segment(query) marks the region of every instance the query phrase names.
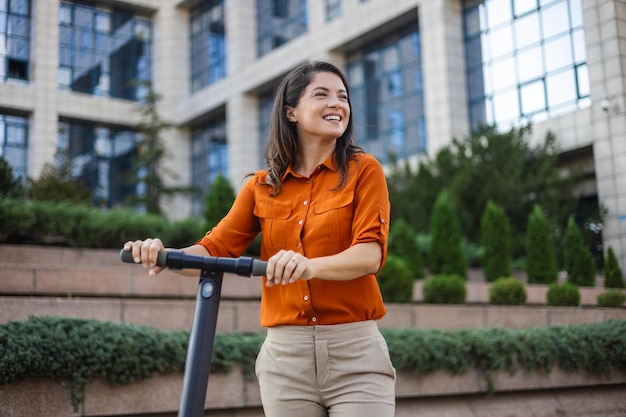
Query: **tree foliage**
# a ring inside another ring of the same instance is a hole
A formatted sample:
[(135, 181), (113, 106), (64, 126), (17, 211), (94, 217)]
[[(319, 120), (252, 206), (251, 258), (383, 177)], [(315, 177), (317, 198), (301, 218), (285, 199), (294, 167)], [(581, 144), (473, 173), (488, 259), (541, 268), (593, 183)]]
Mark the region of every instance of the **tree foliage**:
[(430, 231), (432, 238), (432, 243), (429, 258), (429, 266), (431, 274), (436, 275), (458, 275), (462, 277), (467, 277), (467, 263), (462, 250), (462, 241), (461, 232), (458, 219), (454, 208), (446, 191), (442, 191), (437, 197), (431, 221)]
[(510, 219), (513, 257), (522, 257), (524, 253), (524, 237), (527, 218), (534, 204), (540, 204), (558, 226), (564, 228), (568, 217), (576, 208), (577, 198), (572, 191), (578, 177), (576, 172), (572, 171), (569, 176), (564, 178), (560, 174), (556, 138), (549, 133), (542, 144), (532, 147), (529, 140), (531, 128), (525, 127), (499, 133), (493, 126), (478, 130), (465, 140), (454, 139), (451, 144), (443, 148), (432, 158), (425, 158), (415, 170), (407, 163), (392, 162), (392, 168), (388, 178), (393, 218), (404, 218), (417, 231), (427, 230), (435, 199), (440, 190), (447, 189), (451, 199), (455, 203), (460, 224), (466, 238), (475, 243), (480, 241), (480, 219), (489, 199), (504, 209)]
[(529, 283), (535, 283), (548, 284), (556, 281), (558, 272), (553, 234), (553, 230), (548, 220), (544, 214), (541, 206), (535, 205), (533, 210), (528, 219), (526, 239), (526, 251), (527, 255), (526, 268)]
[(604, 275), (604, 286), (607, 288), (624, 288), (625, 284), (624, 277), (612, 247), (609, 245), (607, 252), (607, 256), (605, 264)]
[(205, 203), (204, 216), (206, 220), (206, 224), (205, 228), (207, 231), (213, 228), (229, 211), (235, 199), (235, 192), (230, 182), (222, 175), (218, 173), (215, 178), (208, 193), (205, 198)]
[(486, 280), (492, 282), (499, 278), (508, 277), (511, 275), (511, 244), (510, 227), (507, 215), (502, 208), (490, 200), (485, 209), (481, 221), (481, 242), (484, 250), (482, 260), (482, 264)]
[(17, 178), (15, 177), (13, 169), (6, 159), (0, 154), (0, 196), (7, 198), (13, 198), (22, 196), (24, 193), (24, 189), (21, 178)]
[(70, 158), (64, 152), (56, 152), (56, 163), (46, 163), (43, 167), (39, 177), (35, 179), (28, 178), (28, 186), (26, 192), (27, 197), (39, 201), (77, 203), (90, 204), (92, 200), (92, 192), (88, 186), (81, 179), (76, 179), (72, 173), (73, 166)]
[(392, 221), (388, 242), (388, 248), (389, 254), (402, 258), (405, 262), (411, 273), (413, 279), (423, 278), (424, 274), (422, 257), (417, 242), (417, 236), (415, 232), (409, 224), (401, 218), (396, 220)]
[(164, 197), (182, 193), (190, 193), (196, 191), (193, 187), (172, 186), (166, 185), (166, 179), (175, 179), (176, 175), (171, 171), (164, 168), (164, 161), (169, 155), (163, 142), (162, 136), (164, 131), (174, 128), (173, 124), (161, 118), (158, 109), (158, 104), (162, 97), (152, 87), (151, 83), (140, 83), (145, 88), (146, 93), (138, 110), (141, 115), (141, 121), (135, 126), (142, 135), (142, 139), (137, 148), (137, 155), (130, 171), (126, 176), (126, 181), (136, 186), (140, 190), (134, 195), (129, 196), (125, 202), (126, 204), (152, 214), (162, 214), (161, 205)]
[(563, 252), (565, 269), (568, 275), (568, 280), (573, 283), (582, 286), (591, 286), (595, 285), (595, 265), (593, 257), (591, 253), (585, 244), (582, 232), (580, 228), (576, 223), (573, 217), (569, 217), (568, 223), (565, 234), (564, 250)]

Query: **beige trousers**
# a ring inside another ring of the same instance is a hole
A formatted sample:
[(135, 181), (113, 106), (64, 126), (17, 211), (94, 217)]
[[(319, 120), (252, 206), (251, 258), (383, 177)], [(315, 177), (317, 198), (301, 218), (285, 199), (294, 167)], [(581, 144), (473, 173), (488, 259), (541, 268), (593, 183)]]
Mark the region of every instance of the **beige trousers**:
[(263, 406), (266, 417), (393, 417), (395, 412), (395, 381), (396, 373), (391, 362), (386, 342), (380, 333), (375, 320), (345, 324), (322, 326), (281, 326), (268, 329), (266, 340), (260, 350), (256, 363), (256, 373), (259, 381)]

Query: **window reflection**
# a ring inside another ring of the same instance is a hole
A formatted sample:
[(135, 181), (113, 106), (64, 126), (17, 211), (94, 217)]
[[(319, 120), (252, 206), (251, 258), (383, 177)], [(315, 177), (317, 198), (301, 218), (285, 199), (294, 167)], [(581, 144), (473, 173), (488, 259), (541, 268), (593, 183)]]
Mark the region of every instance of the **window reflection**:
[(585, 39), (582, 24), (581, 0), (517, 0), (511, 1), (493, 0), (473, 1), (465, 0), (465, 40), (470, 120), (472, 130), (483, 124), (494, 124), (506, 130), (524, 120), (539, 120), (560, 113), (589, 105), (589, 78), (586, 63)]
[(200, 126), (192, 130), (191, 139), (191, 143), (192, 157), (191, 155), (192, 185), (201, 192), (192, 196), (192, 212), (197, 215), (201, 214), (204, 206), (204, 198), (218, 174), (228, 179), (228, 146), (226, 132), (226, 124), (224, 115), (215, 118)]
[[(395, 34), (381, 39), (363, 50), (357, 51), (348, 57), (348, 67), (346, 73), (351, 85), (351, 95), (352, 113), (356, 122), (354, 128), (355, 139), (379, 160), (386, 161), (391, 153), (398, 157), (403, 158), (425, 151), (426, 147), (422, 77), (419, 32), (416, 24), (411, 24), (400, 30)], [(476, 62), (481, 63), (480, 56), (474, 58)], [(478, 79), (478, 85), (482, 85), (482, 81)], [(477, 72), (478, 77), (483, 76)]]

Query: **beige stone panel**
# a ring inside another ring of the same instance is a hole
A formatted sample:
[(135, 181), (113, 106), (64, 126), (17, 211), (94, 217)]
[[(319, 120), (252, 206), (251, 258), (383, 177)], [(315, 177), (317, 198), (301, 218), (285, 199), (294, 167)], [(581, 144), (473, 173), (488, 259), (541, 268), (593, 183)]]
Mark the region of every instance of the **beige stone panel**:
[(236, 305), (236, 318), (235, 331), (245, 333), (265, 332), (266, 329), (260, 325), (260, 301), (239, 301)]
[(494, 386), (496, 391), (515, 391), (534, 390), (556, 388), (618, 384), (626, 382), (626, 374), (622, 371), (617, 371), (612, 374), (610, 378), (600, 375), (595, 375), (584, 372), (567, 372), (555, 366), (549, 373), (543, 372), (533, 372), (531, 373), (521, 370), (512, 374), (505, 372), (500, 372), (495, 375), (493, 379)]
[(386, 306), (387, 311), (386, 315), (381, 318), (379, 322), (379, 327), (384, 328), (409, 328), (414, 326), (415, 318), (415, 306), (408, 304), (397, 304), (387, 303)]
[(455, 375), (445, 371), (437, 371), (427, 375), (417, 375), (405, 372), (398, 372), (396, 386), (396, 396), (399, 398), (405, 397), (439, 395), (444, 395), (453, 393), (458, 394), (470, 394), (482, 392), (486, 391), (486, 384), (478, 372), (473, 369), (463, 374)]
[(35, 291), (39, 293), (56, 294), (76, 294), (127, 295), (131, 293), (131, 281), (127, 275), (121, 274), (113, 274), (108, 268), (76, 267), (63, 266), (65, 267), (46, 267), (38, 268), (36, 272), (35, 283)]
[(195, 299), (199, 285), (199, 272), (197, 277), (184, 276), (170, 270), (165, 270), (154, 277), (148, 277), (148, 270), (141, 266), (137, 265), (132, 267), (132, 293), (137, 296), (144, 296), (172, 298), (173, 297)]
[(575, 307), (553, 307), (548, 309), (549, 320), (548, 324), (557, 326), (582, 323), (596, 323), (604, 320), (604, 312), (600, 310), (588, 310)]
[(547, 287), (546, 285), (528, 284), (525, 286), (527, 295), (526, 304), (544, 304), (545, 306), (546, 301)]
[(441, 397), (441, 398), (434, 397), (432, 398), (406, 399), (401, 398), (397, 400), (395, 417), (413, 417), (417, 416), (422, 417), (477, 417), (473, 410), (469, 407), (466, 399), (462, 398)]
[(466, 302), (471, 303), (489, 303), (489, 290), (490, 284), (485, 282), (476, 282), (471, 284), (467, 283), (465, 284), (466, 291)]
[(0, 268), (0, 293), (32, 293), (34, 290), (34, 269), (27, 267), (6, 265), (2, 265)]
[(120, 311), (121, 307), (120, 302), (116, 300), (102, 300), (71, 298), (49, 298), (39, 297), (35, 298), (15, 297), (0, 297), (0, 322), (5, 322), (22, 320), (26, 320), (31, 316), (55, 316), (101, 320), (106, 321), (119, 322), (121, 315)]
[(480, 307), (453, 305), (424, 305), (416, 307), (415, 320), (415, 328), (435, 328), (448, 330), (468, 328), (480, 328), (485, 326), (485, 311)]
[(486, 327), (521, 328), (535, 326), (548, 326), (548, 316), (545, 310), (530, 307), (497, 306), (491, 306), (486, 312)]
[(60, 381), (55, 381), (39, 379), (28, 379), (5, 385), (0, 385), (0, 416), (5, 417), (43, 416), (50, 417), (68, 417), (81, 416), (81, 413), (73, 411), (69, 394), (66, 388), (62, 385)]
[(224, 274), (224, 277), (222, 285), (222, 297), (228, 297), (260, 300), (262, 288), (262, 277), (242, 277), (232, 274)]
[(551, 392), (533, 392), (532, 394), (528, 393), (518, 393), (512, 395), (497, 393), (492, 396), (476, 396), (468, 400), (470, 406), (474, 411), (476, 416), (483, 417), (547, 417), (564, 416), (562, 408), (556, 400)]
[(568, 417), (586, 417), (591, 416), (614, 417), (621, 417), (626, 415), (626, 391), (624, 385), (612, 387), (587, 387), (578, 391), (576, 395), (562, 395), (557, 391), (556, 397), (566, 410)]
[(15, 263), (38, 264), (61, 264), (61, 248), (39, 246), (23, 245), (0, 245), (0, 261), (3, 263)]
[(195, 304), (192, 300), (123, 300), (123, 322), (140, 325), (149, 326), (165, 330), (189, 330), (192, 324)]

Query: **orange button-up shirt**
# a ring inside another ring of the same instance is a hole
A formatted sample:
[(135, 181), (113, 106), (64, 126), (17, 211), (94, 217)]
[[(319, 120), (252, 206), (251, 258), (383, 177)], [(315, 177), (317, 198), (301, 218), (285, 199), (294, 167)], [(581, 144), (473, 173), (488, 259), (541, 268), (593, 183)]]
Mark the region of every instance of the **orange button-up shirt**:
[[(358, 243), (377, 242), (381, 245), (383, 263), (387, 254), (387, 239), (389, 227), (390, 206), (386, 181), (381, 164), (370, 154), (360, 154), (350, 163), (348, 180), (342, 188), (335, 189), (341, 176), (330, 158), (322, 164), (308, 177), (299, 175), (289, 168), (283, 177), (281, 194), (271, 197), (271, 186), (263, 185), (267, 171), (258, 171), (242, 188), (228, 214), (208, 233), (198, 243), (204, 246), (212, 256), (237, 257), (242, 253), (258, 233), (262, 231), (261, 258), (265, 260), (282, 249), (296, 251), (309, 259), (336, 254)], [(261, 325), (268, 327), (280, 325), (326, 325), (380, 319), (386, 312), (375, 274), (370, 274), (347, 281), (333, 281), (318, 279), (300, 280), (288, 285), (263, 286), (261, 304)]]

